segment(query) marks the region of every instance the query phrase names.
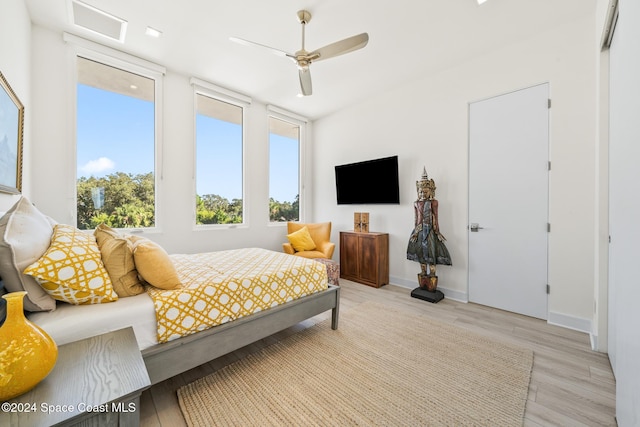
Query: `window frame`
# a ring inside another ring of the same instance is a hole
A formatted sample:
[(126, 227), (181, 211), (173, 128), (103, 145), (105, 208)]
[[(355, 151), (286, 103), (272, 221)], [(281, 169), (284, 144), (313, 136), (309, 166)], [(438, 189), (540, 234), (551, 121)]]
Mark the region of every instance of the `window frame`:
[(154, 80), (154, 218), (154, 227), (128, 228), (121, 229), (129, 233), (157, 233), (162, 231), (162, 193), (161, 189), (164, 171), (163, 158), (163, 115), (163, 79), (166, 72), (165, 68), (156, 64), (111, 48), (86, 40), (68, 33), (63, 33), (63, 40), (71, 46), (70, 53), (71, 66), (72, 108), (72, 140), (70, 158), (72, 158), (74, 167), (71, 173), (73, 185), (73, 222), (77, 224), (77, 124), (78, 107), (77, 103), (78, 67), (77, 57), (80, 57)]
[[(193, 230), (227, 229), (234, 228), (245, 228), (249, 226), (249, 215), (247, 207), (247, 166), (246, 145), (248, 108), (251, 106), (252, 99), (247, 96), (218, 86), (198, 78), (192, 77), (190, 80), (193, 90), (193, 163), (192, 192), (193, 196), (192, 213), (192, 224)], [(233, 105), (241, 108), (242, 114), (242, 128), (241, 130), (242, 140), (242, 222), (230, 224), (196, 224), (197, 209), (195, 201), (197, 194), (197, 136), (198, 95), (205, 96), (215, 100)]]
[[(269, 146), (268, 150), (269, 156), (267, 164), (267, 177), (270, 178), (270, 154), (271, 156), (269, 121), (271, 117), (299, 126), (298, 174), (299, 216), (298, 222), (306, 222), (306, 187), (305, 183), (306, 171), (306, 145), (308, 120), (307, 118), (278, 107), (271, 105), (267, 105), (267, 141)], [(271, 190), (269, 181), (266, 202), (267, 222), (269, 226), (286, 226), (287, 221), (271, 221), (269, 217), (269, 203)]]

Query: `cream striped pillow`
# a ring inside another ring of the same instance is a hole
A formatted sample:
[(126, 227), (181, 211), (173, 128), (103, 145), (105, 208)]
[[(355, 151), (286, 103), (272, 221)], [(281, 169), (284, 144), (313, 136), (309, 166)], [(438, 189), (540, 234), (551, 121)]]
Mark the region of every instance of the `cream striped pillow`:
[(24, 273), (35, 277), (45, 291), (55, 299), (73, 304), (91, 304), (115, 301), (118, 297), (114, 290), (109, 276), (102, 261), (100, 252), (94, 236), (69, 225), (59, 224), (55, 226), (50, 246), (40, 259), (26, 268)]

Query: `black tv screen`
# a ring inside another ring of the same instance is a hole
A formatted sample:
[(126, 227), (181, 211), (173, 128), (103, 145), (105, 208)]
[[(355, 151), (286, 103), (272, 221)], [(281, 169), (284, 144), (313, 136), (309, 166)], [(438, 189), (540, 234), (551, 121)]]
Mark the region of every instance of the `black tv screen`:
[(335, 166), (335, 172), (337, 199), (337, 204), (399, 204), (398, 156), (377, 159)]

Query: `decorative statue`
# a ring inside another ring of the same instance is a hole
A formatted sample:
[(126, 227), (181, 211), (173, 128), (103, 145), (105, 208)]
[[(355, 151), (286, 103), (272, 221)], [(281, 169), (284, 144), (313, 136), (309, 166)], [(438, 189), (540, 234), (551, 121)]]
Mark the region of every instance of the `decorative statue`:
[(435, 192), (436, 188), (434, 180), (429, 178), (424, 167), (421, 179), (416, 184), (419, 199), (414, 202), (415, 225), (410, 237), (407, 249), (407, 259), (419, 262), (421, 266), (421, 271), (418, 275), (420, 287), (434, 293), (437, 287), (436, 264), (452, 265), (450, 255), (444, 243), (445, 239), (439, 230), (438, 215), (438, 202), (435, 198)]

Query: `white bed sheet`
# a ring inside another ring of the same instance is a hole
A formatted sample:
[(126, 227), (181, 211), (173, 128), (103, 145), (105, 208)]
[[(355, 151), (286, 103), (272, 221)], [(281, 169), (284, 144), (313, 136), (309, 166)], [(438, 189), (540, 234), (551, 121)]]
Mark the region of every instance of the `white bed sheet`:
[(63, 303), (58, 303), (56, 310), (49, 312), (37, 312), (29, 314), (28, 318), (47, 332), (59, 346), (75, 341), (132, 326), (140, 349), (140, 351), (157, 344), (157, 327), (155, 311), (153, 301), (149, 295), (144, 293), (131, 297), (121, 298), (114, 302), (101, 304), (83, 305), (75, 305)]

